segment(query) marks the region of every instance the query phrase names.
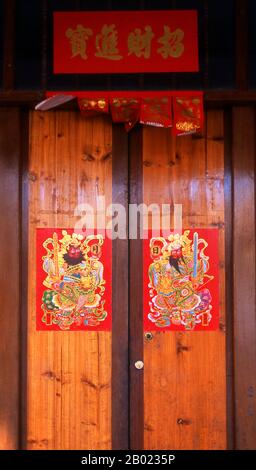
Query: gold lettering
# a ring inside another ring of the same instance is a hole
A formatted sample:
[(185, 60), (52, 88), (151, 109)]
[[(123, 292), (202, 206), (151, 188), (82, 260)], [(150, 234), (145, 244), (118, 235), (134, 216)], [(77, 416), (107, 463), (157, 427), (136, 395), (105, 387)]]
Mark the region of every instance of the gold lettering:
[(105, 24), (101, 29), (101, 33), (96, 36), (96, 51), (95, 56), (111, 60), (119, 60), (123, 58), (119, 53), (117, 46), (118, 40), (118, 33), (114, 24), (109, 25), (109, 26)]
[(143, 58), (149, 58), (151, 54), (151, 43), (152, 39), (154, 36), (151, 26), (146, 25), (148, 26), (145, 27), (145, 31), (143, 34), (141, 29), (137, 28), (132, 32), (129, 34), (128, 39), (128, 48), (129, 52), (128, 55), (134, 54), (139, 58), (143, 56), (145, 57)]
[(74, 30), (70, 28), (69, 27), (66, 31), (66, 35), (70, 40), (71, 47), (72, 53), (72, 58), (80, 55), (82, 59), (86, 60), (88, 58), (86, 53), (87, 45), (87, 41), (89, 38), (93, 33), (91, 29), (90, 28), (86, 28), (79, 24)]
[(164, 25), (164, 35), (157, 41), (163, 46), (159, 48), (158, 48), (157, 52), (162, 55), (163, 58), (166, 59), (169, 57), (179, 58), (183, 53), (184, 51), (184, 44), (182, 43), (184, 36), (184, 32), (180, 29), (176, 29), (175, 31), (171, 32), (169, 26)]

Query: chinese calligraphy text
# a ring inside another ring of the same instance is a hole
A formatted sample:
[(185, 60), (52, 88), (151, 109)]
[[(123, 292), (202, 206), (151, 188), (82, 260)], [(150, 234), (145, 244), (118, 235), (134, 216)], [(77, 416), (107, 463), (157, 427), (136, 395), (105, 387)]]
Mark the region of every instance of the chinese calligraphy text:
[(135, 73), (158, 72), (194, 72), (198, 70), (197, 12), (193, 10), (169, 10), (165, 11), (123, 11), (101, 12), (54, 12), (54, 73)]

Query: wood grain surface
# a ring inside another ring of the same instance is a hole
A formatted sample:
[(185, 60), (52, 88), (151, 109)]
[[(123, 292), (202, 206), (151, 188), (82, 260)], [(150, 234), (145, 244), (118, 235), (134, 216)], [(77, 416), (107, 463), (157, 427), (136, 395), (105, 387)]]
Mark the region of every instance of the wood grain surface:
[[(115, 450), (125, 450), (129, 448), (129, 370), (128, 366), (129, 360), (129, 333), (128, 329), (129, 321), (129, 244), (127, 236), (123, 238), (114, 238), (112, 242), (112, 323), (112, 448)], [(128, 211), (128, 136), (123, 124), (113, 124), (112, 180), (113, 184), (112, 193), (112, 199), (114, 206), (114, 212), (121, 206), (125, 209), (127, 217)], [(125, 234), (127, 235), (128, 229), (128, 216), (126, 220)], [(121, 230), (117, 223), (112, 230)]]
[[(112, 200), (135, 201), (141, 199), (138, 170), (142, 170), (133, 158), (128, 169), (128, 140), (119, 128), (116, 137), (115, 155), (116, 161), (115, 188), (112, 188), (112, 126), (109, 117), (85, 120), (76, 111), (30, 112), (28, 179), (28, 280), (23, 265), (26, 241), (24, 210), (27, 202), (21, 199), (22, 167), (19, 156), (26, 138), (17, 109), (2, 109), (0, 115), (0, 205), (1, 211), (0, 252), (1, 266), (8, 266), (8, 270), (0, 270), (1, 317), (0, 367), (0, 449), (18, 448), (21, 436), (28, 449), (110, 449), (112, 445), (116, 448), (138, 447), (143, 430), (132, 428), (141, 426), (141, 415), (136, 416), (136, 406), (144, 407), (144, 449), (225, 449), (227, 444), (226, 409), (229, 415), (230, 427), (234, 427), (231, 445), (238, 449), (254, 449), (256, 440), (255, 416), (256, 398), (255, 365), (256, 355), (255, 288), (255, 109), (251, 106), (234, 106), (232, 116), (227, 116), (230, 137), (228, 148), (230, 162), (225, 166), (226, 178), (224, 182), (224, 112), (220, 110), (207, 110), (205, 136), (172, 138), (169, 130), (143, 127), (143, 139), (137, 134), (130, 138), (130, 148), (140, 158), (139, 146), (143, 145), (143, 203), (179, 203), (183, 205), (183, 227), (219, 228), (220, 282), (220, 326), (217, 332), (156, 332), (151, 341), (144, 340), (144, 369), (138, 381), (132, 369), (130, 396), (128, 388), (129, 358), (134, 359), (142, 338), (133, 338), (135, 356), (128, 348), (129, 308), (137, 306), (130, 290), (135, 282), (131, 274), (136, 272), (136, 256), (140, 257), (139, 245), (123, 243), (123, 258), (132, 249), (131, 258), (122, 274), (124, 280), (130, 272), (130, 289), (126, 283), (124, 323), (116, 317), (116, 335), (123, 324), (126, 344), (122, 344), (122, 358), (118, 356), (120, 337), (112, 350), (112, 334), (108, 332), (52, 332), (36, 331), (36, 253), (35, 236), (37, 227), (73, 227), (80, 217), (74, 212), (78, 204), (90, 202), (95, 207), (97, 195), (105, 195), (107, 205)], [(230, 310), (227, 327), (232, 329), (228, 344), (228, 368), (226, 372), (226, 314)], [(113, 277), (118, 287), (118, 275), (121, 271), (117, 246)], [(21, 338), (26, 312), (28, 321), (27, 341)], [(123, 168), (117, 157), (119, 145), (123, 146)], [(21, 297), (25, 295), (28, 281), (28, 313)], [(136, 335), (135, 314), (129, 331)], [(226, 253), (230, 259), (225, 259), (225, 234), (227, 247), (230, 233), (230, 245)], [(224, 183), (229, 193), (224, 206)], [(226, 373), (228, 378), (228, 393), (226, 397)], [(26, 423), (20, 424), (26, 411)], [(142, 376), (145, 389), (140, 389)], [(118, 364), (119, 372), (114, 367), (114, 361)]]
[(256, 283), (255, 246), (255, 126), (255, 110), (251, 107), (238, 107), (233, 109), (233, 177), (234, 199), (233, 249), (234, 269), (234, 366), (235, 388), (235, 440), (237, 449), (256, 449), (256, 375), (255, 371), (256, 357), (256, 342), (255, 287)]
[[(143, 298), (142, 294), (143, 290), (143, 241), (140, 237), (140, 217), (137, 212), (137, 238), (129, 240), (129, 322), (129, 357), (130, 401), (129, 405), (130, 413), (130, 449), (135, 450), (143, 449), (144, 421), (144, 396), (143, 369), (137, 369), (134, 364), (138, 361), (143, 361), (143, 354), (144, 350), (143, 339)], [(143, 150), (142, 145), (143, 135), (143, 131), (140, 126), (136, 126), (130, 135), (129, 140), (129, 203), (138, 206), (143, 202), (143, 173), (142, 154)], [(130, 218), (128, 227), (132, 229), (134, 221)]]
[(207, 112), (206, 129), (206, 136), (201, 138), (191, 136), (172, 138), (169, 130), (145, 127), (143, 143), (144, 179), (144, 203), (174, 203), (183, 205), (183, 227), (219, 227), (220, 311), (220, 327), (218, 331), (201, 332), (154, 332), (152, 341), (145, 341), (144, 352), (144, 386), (145, 428), (144, 445), (146, 449), (226, 449), (226, 372), (225, 349), (225, 309), (224, 198), (224, 153), (223, 130), (223, 112), (215, 110)]
[(112, 125), (108, 117), (86, 120), (79, 113), (61, 111), (47, 113), (31, 112), (30, 117), (29, 191), (29, 246), (28, 287), (28, 400), (27, 409), (28, 449), (107, 449), (111, 447), (111, 332), (54, 332), (36, 331), (36, 284), (35, 280), (36, 264), (36, 227), (73, 227), (80, 217), (73, 215), (78, 204), (89, 203), (96, 207), (96, 196), (104, 194), (108, 205), (112, 199), (111, 168)]
[(0, 210), (1, 218), (0, 241), (0, 299), (1, 303), (0, 324), (1, 331), (0, 350), (0, 449), (17, 449), (19, 444), (19, 368), (20, 346), (20, 317), (19, 313), (20, 299), (19, 285), (20, 267), (20, 259), (19, 252), (20, 248), (19, 231), (20, 222), (19, 205), (19, 171), (20, 149), (20, 119), (19, 110), (15, 108), (11, 109), (1, 108), (0, 113)]

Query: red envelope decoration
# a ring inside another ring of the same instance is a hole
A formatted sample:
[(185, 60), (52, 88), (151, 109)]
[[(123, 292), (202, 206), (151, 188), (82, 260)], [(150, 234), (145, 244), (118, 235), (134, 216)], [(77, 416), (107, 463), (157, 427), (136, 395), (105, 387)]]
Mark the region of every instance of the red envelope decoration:
[(127, 131), (132, 129), (139, 119), (140, 111), (140, 100), (133, 98), (114, 98), (110, 100), (110, 108), (113, 122), (120, 123), (124, 123)]
[(141, 105), (140, 118), (140, 123), (145, 125), (149, 125), (159, 127), (163, 127), (167, 128), (172, 126), (172, 122), (171, 97), (168, 96), (164, 97), (157, 97), (153, 98), (147, 97), (142, 99)]
[(203, 125), (203, 103), (202, 96), (195, 93), (190, 96), (181, 96), (177, 95), (173, 97), (173, 102), (174, 124), (173, 131), (174, 135), (189, 134), (202, 131)]

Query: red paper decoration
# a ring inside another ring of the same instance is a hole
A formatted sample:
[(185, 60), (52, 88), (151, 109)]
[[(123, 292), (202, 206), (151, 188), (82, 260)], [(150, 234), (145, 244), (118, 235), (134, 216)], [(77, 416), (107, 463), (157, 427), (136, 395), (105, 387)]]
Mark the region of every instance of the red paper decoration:
[(196, 94), (191, 94), (191, 96), (184, 96), (182, 95), (173, 97), (174, 126), (174, 134), (177, 135), (188, 134), (197, 132), (201, 130), (203, 126), (203, 103), (201, 98)]
[(60, 330), (64, 331), (85, 330), (111, 330), (111, 272), (112, 268), (111, 263), (112, 256), (111, 249), (111, 241), (100, 234), (85, 236), (70, 229), (50, 229), (38, 228), (37, 233), (37, 284), (36, 288), (37, 302), (37, 330)]
[(101, 98), (94, 98), (96, 99), (90, 98), (84, 98), (78, 99), (78, 104), (81, 112), (85, 117), (89, 117), (98, 115), (100, 113), (108, 113), (109, 108), (108, 101), (108, 100), (103, 97), (99, 97)]
[(113, 122), (124, 123), (127, 131), (131, 130), (139, 119), (140, 111), (140, 101), (135, 98), (112, 98), (110, 101), (110, 108)]
[(172, 127), (172, 117), (171, 110), (172, 108), (171, 97), (167, 96), (158, 98), (156, 97), (147, 97), (142, 99), (140, 114), (140, 123), (146, 125), (161, 127)]
[(54, 73), (90, 74), (107, 73), (186, 72), (198, 72), (198, 47), (197, 10), (192, 10), (138, 11), (101, 11), (92, 12), (86, 11), (54, 12)]
[[(102, 113), (106, 113), (110, 110), (114, 122), (123, 122), (128, 132), (138, 121), (142, 124), (163, 127), (171, 127), (173, 135), (184, 135), (198, 132), (202, 132), (204, 119), (203, 100), (203, 93), (185, 91), (179, 92), (169, 91), (165, 92), (141, 91), (133, 91), (119, 92), (107, 91), (99, 93), (95, 92), (55, 92), (53, 91), (45, 93), (48, 99), (53, 99), (55, 107), (56, 96), (61, 94), (77, 98), (80, 110), (85, 117), (90, 117)], [(50, 109), (50, 102), (47, 102), (47, 109)], [(39, 104), (36, 109), (41, 109)]]
[(159, 330), (178, 330), (182, 331), (215, 330), (219, 327), (219, 270), (218, 247), (218, 229), (189, 229), (180, 234), (171, 234), (167, 237), (155, 237), (151, 234), (149, 239), (145, 239), (143, 252), (144, 262), (144, 331)]

